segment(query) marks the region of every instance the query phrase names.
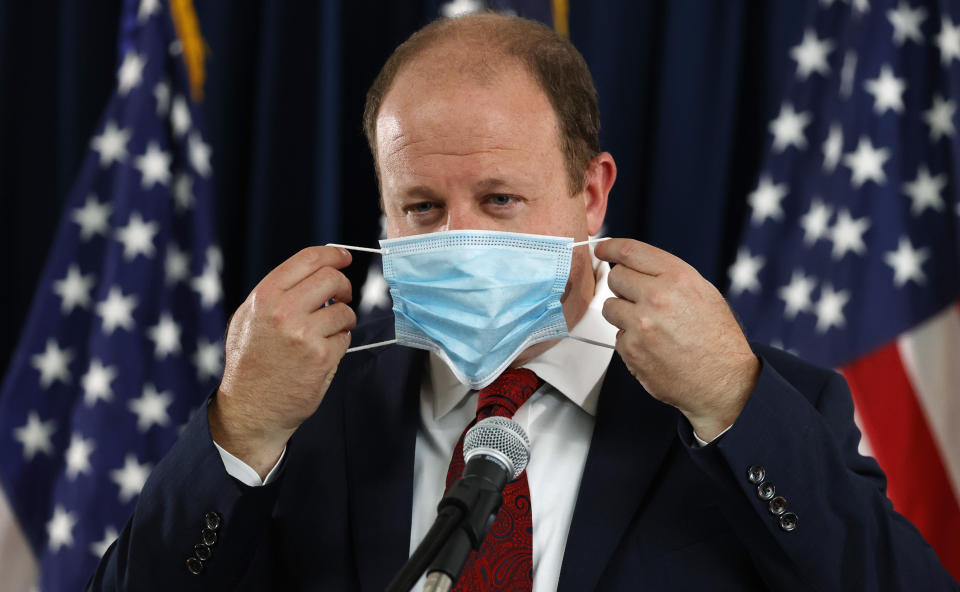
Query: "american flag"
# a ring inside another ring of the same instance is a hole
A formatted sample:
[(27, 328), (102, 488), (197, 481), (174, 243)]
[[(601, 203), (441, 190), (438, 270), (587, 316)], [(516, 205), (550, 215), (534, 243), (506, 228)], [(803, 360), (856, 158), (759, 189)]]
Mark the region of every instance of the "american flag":
[[(200, 129), (168, 4), (159, 0), (126, 1), (119, 46), (116, 88), (93, 135), (78, 179), (66, 202), (57, 234), (20, 341), (0, 391), (0, 501), (0, 544), (0, 573), (4, 573), (4, 589), (13, 589), (31, 576), (15, 575), (36, 565), (39, 590), (81, 590), (104, 552), (122, 529), (151, 470), (176, 439), (180, 428), (220, 379), (222, 360), (221, 255), (213, 240), (210, 149)], [(26, 543), (27, 558), (15, 551), (17, 539)]]
[(730, 272), (729, 298), (751, 339), (776, 345), (843, 372), (852, 387), (857, 415), (869, 448), (888, 475), (888, 494), (897, 510), (906, 515), (924, 534), (948, 569), (960, 578), (960, 394), (960, 266), (958, 262), (960, 143), (957, 133), (957, 105), (960, 94), (960, 3), (908, 0), (821, 1), (813, 4), (806, 28), (789, 53), (795, 70), (777, 116), (769, 123), (770, 139), (766, 159), (755, 189), (748, 195), (749, 215), (742, 244)]

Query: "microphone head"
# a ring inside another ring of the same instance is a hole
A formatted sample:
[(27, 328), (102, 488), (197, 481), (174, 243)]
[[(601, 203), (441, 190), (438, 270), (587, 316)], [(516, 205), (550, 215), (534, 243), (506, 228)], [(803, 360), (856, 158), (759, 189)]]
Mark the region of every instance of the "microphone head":
[(466, 463), (475, 455), (484, 454), (494, 457), (502, 463), (512, 475), (511, 480), (516, 479), (525, 469), (529, 460), (530, 441), (526, 433), (518, 423), (507, 417), (495, 416), (481, 420), (468, 430), (464, 438), (463, 454)]

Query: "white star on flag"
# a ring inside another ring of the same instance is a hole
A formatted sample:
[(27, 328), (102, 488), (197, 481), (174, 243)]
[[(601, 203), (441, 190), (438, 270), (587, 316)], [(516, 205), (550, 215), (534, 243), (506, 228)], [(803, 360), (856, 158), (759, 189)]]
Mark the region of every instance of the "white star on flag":
[(920, 25), (925, 19), (927, 14), (925, 8), (919, 7), (912, 9), (904, 0), (900, 0), (896, 9), (892, 9), (887, 12), (887, 17), (894, 29), (894, 34), (893, 38), (896, 45), (901, 46), (908, 40), (913, 41), (918, 44), (923, 43), (923, 35), (920, 29)]
[(212, 262), (208, 255), (208, 260), (200, 276), (198, 276), (192, 279), (190, 285), (201, 296), (201, 303), (204, 308), (209, 308), (215, 305), (222, 298), (222, 289), (217, 266)]
[(112, 212), (112, 206), (107, 202), (99, 202), (95, 196), (91, 194), (87, 197), (83, 206), (74, 210), (71, 215), (71, 219), (80, 226), (80, 236), (83, 241), (86, 241), (97, 235), (107, 236), (109, 229), (109, 217)]
[(870, 9), (869, 0), (852, 0), (852, 5), (855, 11), (860, 15), (866, 14)]
[(223, 345), (218, 342), (211, 342), (205, 339), (201, 338), (198, 343), (197, 348), (192, 360), (197, 370), (198, 376), (201, 380), (205, 380), (209, 378), (218, 378), (222, 371), (222, 361)]
[(138, 22), (143, 23), (151, 16), (159, 12), (161, 7), (160, 6), (159, 0), (141, 0), (138, 10)]
[(804, 312), (809, 311), (812, 304), (811, 295), (815, 287), (817, 282), (815, 278), (811, 276), (805, 276), (801, 270), (794, 270), (789, 284), (780, 288), (778, 292), (779, 296), (785, 303), (785, 309), (784, 314), (789, 319), (795, 318), (799, 312)]
[(361, 299), (359, 307), (361, 314), (366, 314), (379, 307), (385, 307), (389, 305), (391, 301), (389, 294), (389, 288), (379, 268), (375, 265), (371, 265), (368, 269), (366, 278), (361, 290)]
[(852, 170), (851, 183), (857, 189), (865, 182), (871, 180), (880, 185), (886, 184), (886, 177), (883, 166), (890, 157), (890, 150), (886, 148), (875, 149), (869, 138), (864, 136), (860, 138), (857, 149), (843, 157), (843, 163)]
[(193, 182), (193, 177), (184, 171), (176, 176), (172, 190), (174, 198), (175, 205), (178, 212), (183, 212), (189, 210), (194, 203), (195, 199), (192, 188)]
[(894, 274), (893, 282), (896, 287), (901, 287), (911, 280), (918, 284), (922, 284), (927, 280), (922, 268), (923, 263), (930, 257), (929, 249), (925, 248), (915, 249), (908, 237), (903, 236), (899, 238), (898, 248), (894, 251), (887, 252), (884, 256), (884, 261), (893, 268)]
[(63, 547), (69, 547), (74, 544), (73, 533), (73, 529), (76, 525), (78, 520), (77, 516), (73, 513), (66, 511), (62, 506), (56, 505), (53, 516), (47, 524), (48, 541), (48, 545), (51, 551), (55, 553)]
[(941, 23), (941, 29), (937, 36), (935, 43), (939, 49), (941, 56), (941, 61), (944, 66), (949, 66), (953, 59), (960, 59), (960, 26), (954, 26), (950, 17), (943, 17)]
[(188, 144), (188, 150), (190, 163), (193, 167), (201, 176), (205, 177), (209, 176), (211, 168), (210, 162), (211, 152), (209, 145), (205, 144), (198, 133), (193, 133), (189, 135)]
[(830, 231), (830, 237), (833, 243), (832, 255), (834, 259), (841, 260), (848, 252), (852, 251), (857, 254), (862, 255), (866, 253), (866, 246), (863, 236), (870, 226), (870, 220), (866, 217), (854, 219), (848, 209), (843, 209), (838, 212), (837, 220)]
[(904, 108), (902, 96), (906, 89), (906, 85), (903, 79), (895, 77), (889, 65), (884, 65), (881, 69), (880, 75), (875, 79), (870, 79), (864, 82), (865, 89), (874, 97), (874, 111), (879, 115), (885, 113), (888, 109), (899, 113), (903, 112)]
[(484, 3), (480, 0), (451, 0), (441, 5), (439, 9), (440, 14), (446, 18), (454, 18), (480, 12), (485, 8)]
[(129, 409), (138, 416), (137, 427), (140, 432), (147, 432), (152, 425), (164, 426), (169, 424), (170, 420), (167, 410), (173, 399), (169, 391), (158, 392), (154, 386), (148, 383), (144, 387), (141, 397), (130, 400), (128, 404)]
[(856, 54), (853, 50), (849, 50), (845, 53), (843, 63), (841, 69), (841, 73), (840, 95), (845, 99), (849, 99), (852, 94), (856, 73), (858, 59)]
[(826, 39), (819, 39), (813, 29), (807, 29), (800, 44), (791, 49), (790, 55), (797, 63), (797, 76), (801, 79), (807, 79), (811, 73), (815, 72), (825, 75), (831, 71), (827, 61), (827, 57), (834, 47), (833, 43)]
[(769, 176), (765, 175), (760, 180), (757, 187), (748, 197), (748, 203), (751, 208), (751, 223), (758, 225), (768, 219), (781, 220), (784, 214), (781, 202), (788, 192), (787, 184), (774, 184)]
[(810, 123), (812, 118), (810, 114), (805, 112), (797, 113), (791, 104), (784, 103), (777, 118), (770, 123), (769, 128), (774, 137), (773, 142), (773, 151), (780, 152), (791, 146), (802, 149), (806, 147), (807, 141), (803, 129)]
[(36, 412), (32, 411), (28, 414), (26, 425), (13, 430), (15, 439), (23, 445), (23, 456), (26, 461), (32, 460), (38, 451), (49, 456), (53, 454), (52, 434), (56, 431), (56, 424), (55, 420), (41, 421)]
[(118, 91), (121, 96), (125, 96), (128, 92), (141, 83), (143, 71), (146, 64), (146, 59), (137, 54), (135, 51), (130, 50), (125, 55), (122, 63), (118, 71)]
[(953, 116), (956, 110), (956, 103), (950, 100), (945, 100), (938, 94), (933, 96), (931, 109), (923, 112), (923, 119), (930, 128), (930, 137), (931, 141), (936, 141), (943, 137), (952, 137), (955, 133), (955, 127), (953, 121)]
[(173, 285), (188, 278), (190, 274), (188, 254), (180, 250), (177, 245), (170, 243), (167, 248), (167, 254), (165, 260), (165, 280), (168, 285)]
[(154, 342), (154, 353), (157, 359), (162, 359), (171, 354), (179, 353), (181, 349), (180, 340), (180, 327), (169, 313), (163, 313), (160, 317), (157, 324), (147, 329), (147, 334), (149, 339)]
[(760, 284), (758, 278), (758, 274), (764, 263), (764, 259), (761, 255), (753, 256), (744, 248), (740, 248), (735, 261), (728, 271), (728, 276), (730, 280), (730, 291), (734, 294), (739, 294), (743, 292), (760, 292)]
[(828, 136), (824, 142), (822, 149), (824, 157), (823, 166), (824, 170), (829, 173), (834, 171), (841, 157), (843, 148), (843, 137), (842, 126), (836, 123), (830, 125)]
[(188, 105), (183, 96), (176, 96), (173, 101), (170, 115), (171, 125), (173, 131), (174, 137), (178, 139), (183, 137), (189, 130), (192, 123), (191, 117)]
[(150, 258), (155, 254), (154, 237), (160, 229), (156, 222), (145, 222), (138, 212), (133, 212), (130, 217), (126, 226), (119, 228), (116, 232), (116, 238), (124, 245), (123, 254), (125, 260), (132, 261), (138, 254)]
[(71, 377), (69, 370), (69, 364), (74, 355), (69, 348), (60, 348), (54, 339), (48, 338), (45, 350), (42, 354), (36, 354), (31, 357), (32, 366), (40, 372), (40, 383), (43, 388), (48, 388), (54, 383), (59, 381), (65, 385), (70, 383)]
[(75, 307), (89, 308), (91, 301), (91, 291), (96, 282), (94, 274), (86, 275), (81, 274), (78, 264), (71, 264), (67, 272), (67, 276), (54, 282), (54, 291), (61, 299), (61, 311), (65, 314), (69, 314)]
[(99, 155), (99, 162), (101, 166), (105, 168), (109, 166), (114, 162), (123, 162), (128, 155), (126, 146), (131, 136), (131, 132), (128, 128), (121, 129), (116, 126), (115, 122), (109, 120), (105, 125), (101, 135), (93, 137), (91, 141), (91, 146)]
[(110, 335), (118, 328), (132, 330), (134, 326), (134, 320), (132, 316), (132, 312), (138, 302), (135, 293), (125, 297), (120, 287), (112, 286), (109, 291), (106, 299), (97, 304), (96, 309), (97, 316), (101, 316), (104, 334)]
[(812, 245), (822, 238), (826, 237), (829, 232), (829, 222), (833, 212), (832, 206), (825, 204), (820, 198), (814, 198), (811, 203), (810, 209), (800, 218), (800, 225), (804, 231), (804, 235), (803, 240), (806, 245)]
[(103, 539), (97, 542), (91, 543), (89, 548), (91, 552), (95, 557), (100, 558), (105, 554), (107, 550), (119, 536), (117, 529), (111, 525), (105, 527)]
[(815, 307), (815, 313), (817, 317), (816, 332), (823, 333), (834, 327), (842, 327), (845, 323), (845, 317), (843, 313), (843, 309), (850, 299), (850, 293), (846, 290), (835, 291), (830, 284), (826, 284), (822, 287), (820, 297)]
[(156, 112), (158, 116), (165, 116), (170, 108), (170, 86), (168, 80), (162, 80), (155, 85), (153, 94), (156, 102)]
[(918, 216), (928, 208), (937, 211), (944, 211), (945, 203), (941, 193), (947, 184), (946, 174), (940, 174), (934, 177), (925, 165), (920, 165), (916, 179), (903, 185), (903, 191), (911, 200), (911, 212), (914, 216)]
[(158, 183), (162, 185), (168, 185), (171, 177), (170, 167), (172, 160), (170, 154), (160, 149), (159, 145), (155, 142), (151, 141), (148, 145), (145, 153), (135, 159), (135, 167), (142, 173), (141, 184), (144, 189), (149, 189), (153, 187)]
[(81, 474), (91, 473), (91, 467), (89, 458), (95, 448), (93, 439), (85, 439), (78, 434), (74, 433), (71, 437), (71, 442), (65, 453), (66, 469), (67, 479), (74, 480)]
[(132, 453), (125, 456), (125, 462), (123, 467), (110, 472), (111, 478), (118, 486), (120, 490), (118, 496), (121, 503), (127, 503), (139, 494), (148, 477), (152, 467), (149, 463), (140, 464)]
[(81, 379), (81, 383), (84, 393), (84, 402), (88, 407), (92, 407), (100, 400), (107, 402), (113, 400), (113, 393), (111, 383), (116, 378), (117, 372), (116, 368), (112, 366), (105, 366), (99, 359), (93, 358), (87, 372)]

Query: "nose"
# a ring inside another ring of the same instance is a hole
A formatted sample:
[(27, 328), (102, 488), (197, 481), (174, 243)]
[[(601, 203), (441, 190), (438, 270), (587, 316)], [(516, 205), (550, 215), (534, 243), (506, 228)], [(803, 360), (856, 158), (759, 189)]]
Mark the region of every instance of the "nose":
[(480, 209), (472, 204), (453, 204), (447, 203), (447, 215), (442, 230), (496, 230), (495, 221), (484, 215)]

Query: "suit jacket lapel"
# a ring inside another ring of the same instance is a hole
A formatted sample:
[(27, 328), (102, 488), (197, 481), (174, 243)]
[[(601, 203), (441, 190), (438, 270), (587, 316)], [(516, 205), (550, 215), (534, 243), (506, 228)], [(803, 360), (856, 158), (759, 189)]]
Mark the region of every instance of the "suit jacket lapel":
[(423, 352), (399, 346), (390, 346), (363, 364), (353, 376), (357, 386), (351, 389), (345, 402), (345, 435), (352, 536), (362, 590), (383, 590), (408, 557), (409, 552), (416, 429), (419, 422), (419, 403)]
[(615, 355), (610, 365), (601, 391), (595, 426), (569, 533), (557, 590), (581, 591), (594, 589), (612, 554), (638, 509), (666, 453), (676, 438), (678, 414), (676, 410), (653, 399), (629, 373), (619, 356)]

